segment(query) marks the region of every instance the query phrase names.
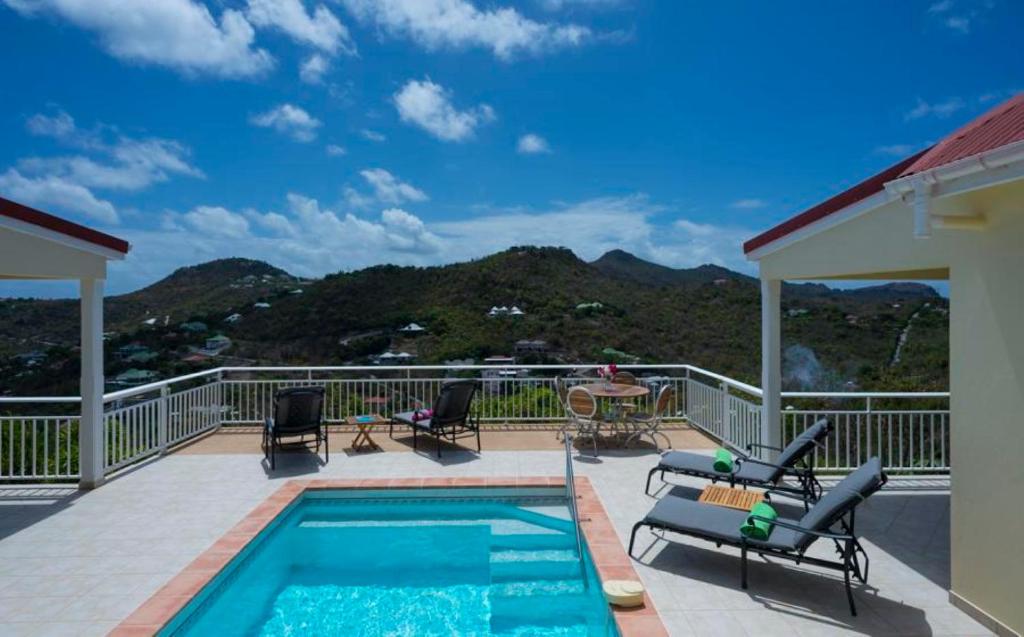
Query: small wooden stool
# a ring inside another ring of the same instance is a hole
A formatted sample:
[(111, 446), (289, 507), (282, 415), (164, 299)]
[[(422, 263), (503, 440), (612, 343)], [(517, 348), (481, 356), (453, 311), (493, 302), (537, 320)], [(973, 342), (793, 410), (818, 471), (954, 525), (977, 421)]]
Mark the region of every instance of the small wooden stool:
[(709, 485), (701, 493), (697, 501), (715, 505), (749, 511), (752, 507), (763, 500), (763, 493), (716, 485)]
[(346, 423), (356, 427), (358, 431), (351, 445), (353, 450), (357, 452), (363, 451), (368, 449), (373, 450), (381, 450), (381, 447), (374, 442), (370, 435), (371, 430), (374, 426), (386, 424), (387, 420), (378, 414), (369, 414), (371, 415), (353, 416), (346, 417)]

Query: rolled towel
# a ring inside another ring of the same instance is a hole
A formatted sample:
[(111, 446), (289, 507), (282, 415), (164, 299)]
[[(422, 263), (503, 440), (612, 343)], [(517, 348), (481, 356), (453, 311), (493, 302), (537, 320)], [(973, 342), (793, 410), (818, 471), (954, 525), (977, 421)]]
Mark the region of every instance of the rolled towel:
[(751, 519), (754, 515), (763, 518), (774, 521), (779, 515), (772, 506), (764, 502), (759, 502), (750, 510), (750, 515), (740, 528), (740, 532), (743, 536), (753, 539), (763, 541), (767, 540), (774, 526), (772, 522)]
[(723, 473), (731, 473), (733, 469), (734, 461), (733, 454), (726, 449), (720, 448), (715, 451), (715, 459), (713, 465), (715, 471)]
[(428, 409), (426, 410), (418, 410), (414, 412), (413, 419), (414, 422), (417, 422), (430, 419), (432, 416), (432, 409)]

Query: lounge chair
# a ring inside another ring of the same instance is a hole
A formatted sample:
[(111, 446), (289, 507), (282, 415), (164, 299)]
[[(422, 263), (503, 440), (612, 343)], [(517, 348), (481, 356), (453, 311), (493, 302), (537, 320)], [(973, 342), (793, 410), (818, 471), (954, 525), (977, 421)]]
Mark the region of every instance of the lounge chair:
[[(788, 492), (799, 496), (807, 502), (815, 501), (821, 496), (821, 486), (813, 474), (813, 450), (834, 430), (831, 421), (823, 418), (803, 432), (783, 449), (755, 443), (748, 445), (748, 454), (736, 457), (732, 472), (719, 472), (713, 468), (715, 457), (692, 452), (674, 451), (665, 454), (657, 466), (649, 472), (645, 492), (650, 495), (650, 482), (654, 474), (660, 472), (663, 482), (666, 473), (686, 475), (718, 481), (726, 481), (732, 486), (754, 486)], [(776, 461), (772, 463), (752, 457), (750, 453), (759, 448), (780, 451)], [(789, 476), (797, 479), (799, 486), (794, 487), (783, 484), (782, 479)]]
[[(318, 386), (284, 388), (276, 392), (274, 396), (273, 417), (266, 419), (263, 434), (262, 447), (272, 470), (276, 468), (276, 450), (287, 446), (316, 444), (316, 452), (319, 453), (321, 442), (325, 450), (325, 463), (329, 461), (329, 444), (327, 427), (323, 425), (323, 406), (325, 389)], [(299, 437), (298, 441), (284, 442), (282, 439), (288, 437)], [(313, 440), (306, 441), (306, 435), (313, 435)]]
[(476, 436), (477, 452), (481, 451), (479, 423), (479, 418), (471, 413), (472, 400), (478, 387), (476, 380), (467, 379), (448, 382), (443, 385), (433, 404), (430, 416), (425, 418), (416, 411), (412, 411), (394, 414), (390, 420), (389, 434), (392, 438), (395, 424), (410, 426), (413, 432), (413, 448), (417, 450), (417, 434), (421, 432), (435, 437), (437, 441), (437, 458), (442, 456), (440, 440), (445, 439), (455, 443), (458, 437)]
[[(810, 508), (799, 520), (779, 517), (773, 521), (741, 510), (699, 502), (671, 495), (663, 497), (642, 520), (633, 526), (628, 552), (632, 556), (637, 531), (643, 526), (704, 539), (715, 543), (741, 548), (741, 587), (747, 589), (747, 555), (750, 551), (763, 556), (771, 556), (842, 571), (851, 613), (857, 615), (850, 582), (851, 574), (863, 583), (867, 580), (869, 560), (867, 555), (855, 536), (854, 517), (856, 506), (883, 486), (887, 480), (879, 459), (875, 456), (841, 481)], [(826, 539), (834, 542), (842, 561), (832, 561), (805, 555), (805, 550), (818, 539)], [(748, 517), (775, 524), (765, 541), (747, 538), (739, 530)], [(863, 567), (858, 556), (863, 556)]]

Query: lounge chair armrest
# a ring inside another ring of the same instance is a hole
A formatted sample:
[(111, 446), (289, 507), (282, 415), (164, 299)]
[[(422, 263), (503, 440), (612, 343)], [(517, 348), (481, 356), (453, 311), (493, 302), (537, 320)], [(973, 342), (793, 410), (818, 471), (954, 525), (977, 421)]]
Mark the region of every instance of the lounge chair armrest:
[(750, 515), (748, 519), (758, 521), (809, 534), (817, 537), (838, 540), (853, 540), (856, 538), (851, 534), (844, 534), (819, 531), (775, 519), (771, 519), (755, 515)]

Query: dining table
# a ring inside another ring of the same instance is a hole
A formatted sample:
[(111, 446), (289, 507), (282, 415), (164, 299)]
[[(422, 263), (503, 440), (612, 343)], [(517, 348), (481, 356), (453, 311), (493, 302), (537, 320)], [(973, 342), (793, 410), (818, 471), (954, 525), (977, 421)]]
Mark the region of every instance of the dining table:
[(608, 421), (612, 429), (609, 433), (613, 436), (617, 434), (619, 426), (627, 430), (625, 418), (626, 410), (621, 403), (624, 400), (641, 398), (650, 394), (650, 388), (641, 384), (632, 384), (603, 382), (580, 384), (595, 397), (615, 400), (620, 403), (614, 411), (615, 415), (613, 420)]

